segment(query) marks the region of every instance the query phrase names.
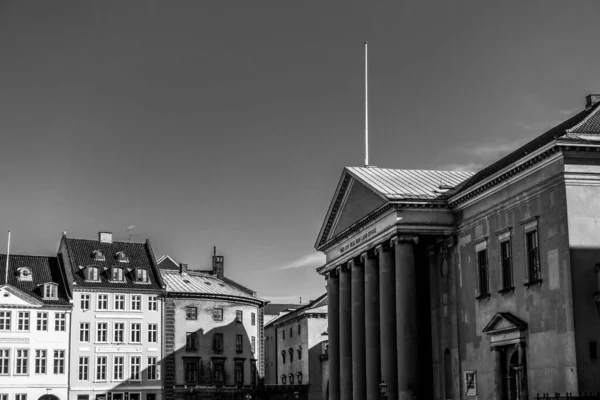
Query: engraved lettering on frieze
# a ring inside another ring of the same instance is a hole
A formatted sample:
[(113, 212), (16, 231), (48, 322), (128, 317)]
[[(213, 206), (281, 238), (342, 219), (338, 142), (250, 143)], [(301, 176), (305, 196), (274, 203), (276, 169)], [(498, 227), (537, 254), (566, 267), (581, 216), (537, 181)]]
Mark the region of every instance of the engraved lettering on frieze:
[(340, 248), (340, 254), (341, 254), (367, 240), (376, 234), (377, 230), (376, 228), (372, 228), (372, 229), (357, 237), (353, 240), (346, 244)]

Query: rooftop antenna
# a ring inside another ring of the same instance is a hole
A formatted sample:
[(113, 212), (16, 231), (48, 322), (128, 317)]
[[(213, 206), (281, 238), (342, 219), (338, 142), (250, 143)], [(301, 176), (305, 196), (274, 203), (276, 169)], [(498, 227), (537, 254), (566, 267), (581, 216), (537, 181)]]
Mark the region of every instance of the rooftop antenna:
[(369, 167), (368, 154), (369, 151), (368, 146), (368, 42), (364, 41), (365, 59), (365, 167)]
[(6, 285), (8, 282), (9, 261), (10, 246), (11, 234), (10, 230), (9, 229), (8, 234), (8, 242), (7, 246), (6, 263), (5, 282)]
[(129, 242), (131, 242), (132, 235), (132, 231), (135, 227), (135, 225), (131, 225), (125, 229), (129, 232)]
[(216, 246), (213, 246), (213, 255), (216, 256), (217, 255)]

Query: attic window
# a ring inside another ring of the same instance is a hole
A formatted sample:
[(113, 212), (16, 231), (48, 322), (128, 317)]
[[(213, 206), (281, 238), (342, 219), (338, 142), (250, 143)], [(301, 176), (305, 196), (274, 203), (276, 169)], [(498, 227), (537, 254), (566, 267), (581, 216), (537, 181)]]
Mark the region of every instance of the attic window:
[(135, 282), (138, 283), (148, 283), (148, 270), (144, 268), (137, 268), (135, 274)]
[(124, 280), (124, 273), (123, 268), (117, 267), (112, 267), (111, 270), (111, 279), (109, 280), (116, 282), (123, 282)]
[(29, 267), (22, 267), (18, 269), (18, 280), (21, 281), (32, 281), (32, 275), (31, 271)]
[(43, 295), (44, 299), (56, 299), (58, 298), (57, 293), (58, 285), (54, 283), (45, 283), (43, 286)]
[(211, 285), (211, 283), (206, 281), (204, 283), (207, 285)]
[(92, 258), (94, 258), (94, 260), (101, 261), (105, 261), (105, 257), (103, 252), (99, 250), (94, 250), (92, 253)]
[(129, 258), (127, 256), (124, 252), (120, 251), (121, 252), (117, 252), (115, 256), (116, 258), (119, 262), (123, 262), (125, 263), (129, 262)]
[(85, 271), (85, 279), (88, 281), (97, 281), (99, 280), (98, 267), (96, 266), (88, 266)]

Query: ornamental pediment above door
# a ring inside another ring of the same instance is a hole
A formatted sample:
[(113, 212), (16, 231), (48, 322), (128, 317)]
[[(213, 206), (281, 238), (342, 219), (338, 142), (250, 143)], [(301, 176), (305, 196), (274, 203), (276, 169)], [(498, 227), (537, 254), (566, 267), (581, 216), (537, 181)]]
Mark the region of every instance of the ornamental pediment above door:
[(483, 330), (482, 332), (490, 336), (491, 344), (493, 346), (497, 346), (518, 343), (524, 341), (527, 333), (527, 323), (510, 313), (506, 312), (500, 312), (495, 314)]

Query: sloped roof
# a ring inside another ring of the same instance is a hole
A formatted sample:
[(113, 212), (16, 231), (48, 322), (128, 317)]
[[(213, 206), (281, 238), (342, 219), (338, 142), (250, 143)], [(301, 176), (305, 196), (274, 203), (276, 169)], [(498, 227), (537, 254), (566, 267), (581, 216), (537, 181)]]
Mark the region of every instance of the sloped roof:
[[(60, 269), (61, 267), (56, 257), (37, 256), (25, 255), (16, 255), (10, 254), (9, 259), (8, 284), (44, 303), (50, 305), (69, 305), (69, 300)], [(58, 284), (58, 299), (54, 300), (43, 300), (42, 285), (48, 282), (52, 282)], [(28, 267), (31, 271), (32, 281), (19, 281), (18, 276), (19, 276), (18, 269), (22, 267)], [(6, 254), (0, 254), (0, 264), (2, 272), (2, 284), (5, 277)]]
[[(132, 289), (143, 290), (154, 289), (161, 290), (162, 283), (149, 243), (117, 242), (108, 243), (95, 240), (68, 238), (64, 237), (66, 247), (72, 270), (73, 277), (76, 287), (93, 288), (99, 287), (117, 289)], [(93, 265), (100, 267), (100, 281), (96, 282), (85, 281), (84, 270), (79, 268)], [(122, 267), (133, 271), (124, 274), (124, 282), (109, 282), (110, 268), (114, 266)], [(133, 269), (138, 268), (147, 268), (150, 283), (146, 284), (134, 283)], [(124, 252), (130, 262), (119, 262), (115, 256), (117, 252)], [(94, 259), (93, 254), (94, 250), (99, 250), (106, 256), (104, 261)]]
[(271, 320), (265, 327), (269, 326), (276, 323), (277, 324), (284, 323), (289, 320), (298, 316), (306, 314), (328, 314), (328, 301), (327, 293), (325, 293), (316, 299), (312, 301), (305, 306), (298, 309), (277, 317)]
[(245, 291), (221, 279), (214, 275), (192, 270), (182, 274), (178, 271), (168, 270), (160, 270), (163, 280), (167, 287), (167, 293), (179, 293), (205, 295), (230, 296), (263, 302), (264, 300)]
[(267, 315), (277, 315), (286, 310), (290, 309), (294, 310), (304, 306), (305, 305), (299, 304), (278, 304), (270, 303), (265, 306), (264, 310), (264, 314)]
[(156, 262), (159, 269), (164, 269), (179, 270), (180, 266), (168, 255), (162, 255)]

